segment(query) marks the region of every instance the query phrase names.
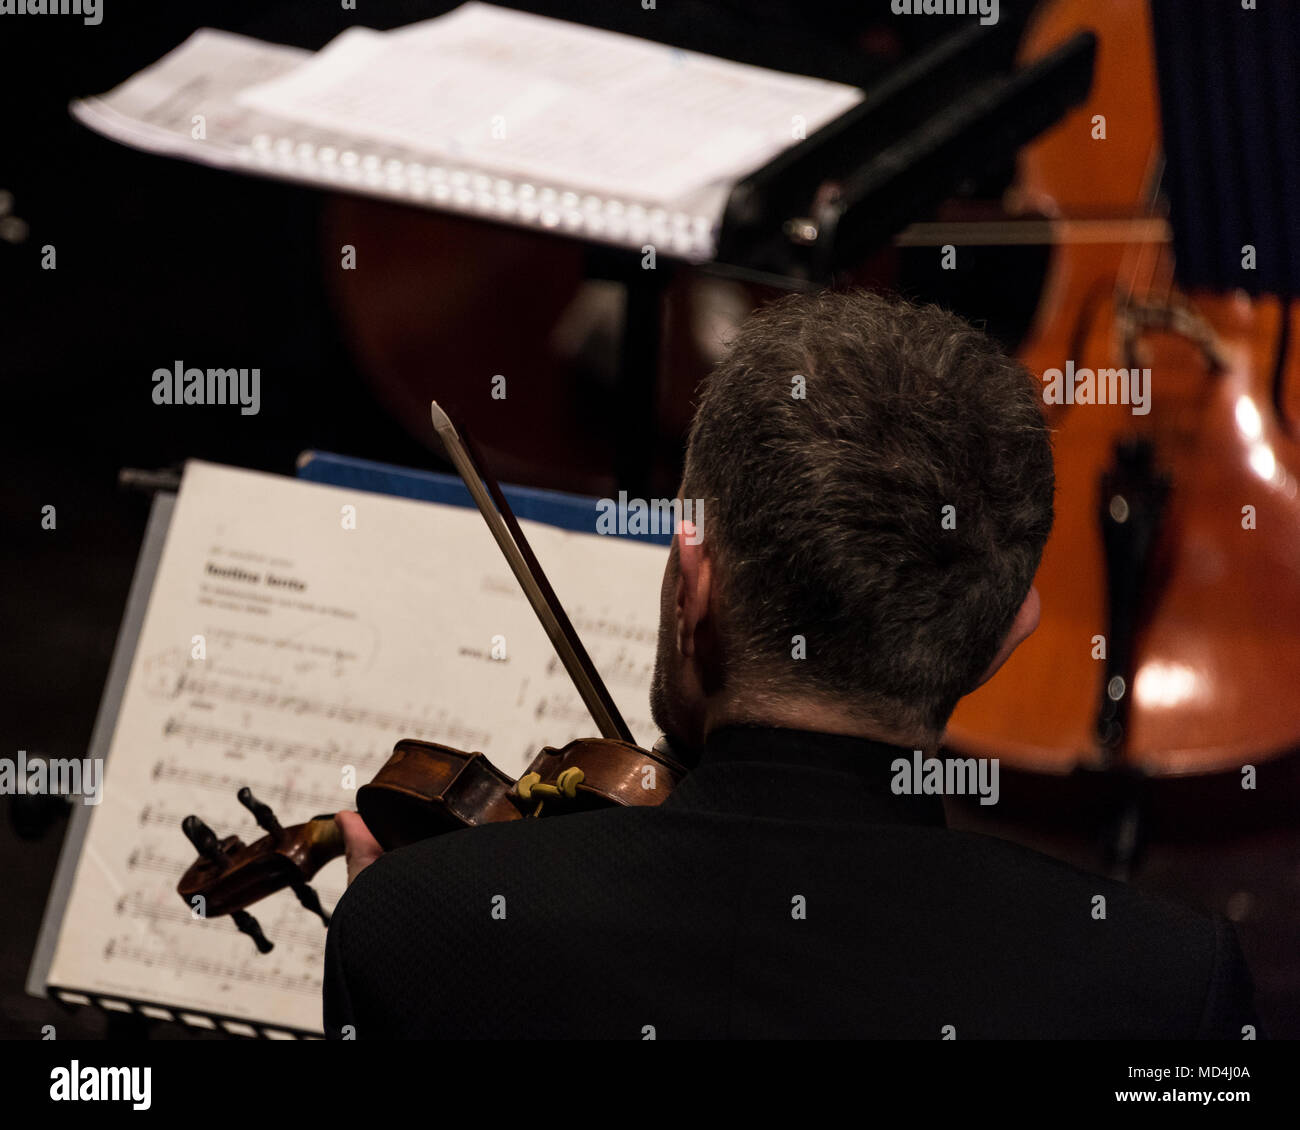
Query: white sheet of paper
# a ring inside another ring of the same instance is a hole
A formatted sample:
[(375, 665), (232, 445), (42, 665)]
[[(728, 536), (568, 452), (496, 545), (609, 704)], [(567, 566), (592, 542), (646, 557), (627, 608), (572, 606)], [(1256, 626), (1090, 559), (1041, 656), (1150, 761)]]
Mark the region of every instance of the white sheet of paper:
[(268, 43), (227, 32), (204, 28), (195, 31), (183, 44), (106, 94), (75, 101), (70, 110), (84, 124), (124, 144), (176, 155), (224, 167), (235, 163), (235, 153), (254, 135), (290, 125), (236, 104), (236, 96), (244, 88), (289, 73), (311, 55), (309, 51)]
[(471, 1), (445, 15), (387, 33), (351, 28), (290, 73), (242, 92), (239, 102), (270, 114), (410, 148), (465, 165), (606, 196), (668, 206), (707, 185), (747, 174), (796, 140), (808, 134), (862, 98), (857, 88), (818, 79), (784, 74), (558, 20)]
[[(108, 756), (102, 802), (92, 815), (49, 978), (52, 985), (319, 1033), (324, 927), (286, 891), (251, 908), (276, 948), (263, 957), (227, 918), (195, 920), (174, 889), (195, 854), (179, 828), (184, 815), (196, 813), (220, 835), (238, 834), (247, 844), (262, 834), (235, 796), (245, 784), (287, 825), (354, 805), (355, 790), (383, 764), (397, 739), (413, 737), (484, 752), (513, 776), (541, 749), (596, 730), (477, 511), (405, 500), (195, 462), (187, 466)], [(523, 522), (529, 540), (639, 742), (649, 745), (657, 735), (647, 712), (664, 548)], [(329, 909), (343, 891), (342, 860), (327, 865), (315, 883)], [(355, 529), (344, 528), (344, 506), (355, 506)], [(494, 644), (505, 646), (505, 660), (492, 658)], [(201, 635), (205, 658), (194, 658)]]

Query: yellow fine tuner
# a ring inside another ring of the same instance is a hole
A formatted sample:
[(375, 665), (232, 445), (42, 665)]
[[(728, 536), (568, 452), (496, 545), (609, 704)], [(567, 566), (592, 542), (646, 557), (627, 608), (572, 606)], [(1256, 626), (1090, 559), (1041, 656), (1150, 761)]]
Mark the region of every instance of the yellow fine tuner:
[(556, 785), (542, 784), (539, 773), (531, 772), (521, 777), (516, 784), (516, 793), (525, 800), (535, 797), (563, 797), (569, 799), (576, 797), (577, 787), (585, 778), (584, 772), (579, 767), (570, 767), (563, 770), (556, 779)]

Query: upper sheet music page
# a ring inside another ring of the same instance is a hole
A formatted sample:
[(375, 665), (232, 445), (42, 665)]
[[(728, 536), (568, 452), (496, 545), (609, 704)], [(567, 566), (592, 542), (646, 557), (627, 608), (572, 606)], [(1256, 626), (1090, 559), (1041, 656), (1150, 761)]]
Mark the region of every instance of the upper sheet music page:
[(861, 100), (857, 88), (735, 63), (623, 35), (474, 2), (445, 15), (387, 33), (351, 28), (290, 74), (246, 90), (239, 101), (270, 114), (427, 152), (462, 167), (472, 166), (546, 186), (668, 207), (706, 185), (738, 179)]

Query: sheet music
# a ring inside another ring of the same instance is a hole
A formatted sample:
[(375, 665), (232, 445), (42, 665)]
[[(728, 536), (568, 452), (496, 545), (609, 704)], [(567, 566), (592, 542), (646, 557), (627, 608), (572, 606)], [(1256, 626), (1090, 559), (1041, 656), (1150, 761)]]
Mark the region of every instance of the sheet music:
[(599, 195), (667, 204), (714, 182), (737, 179), (793, 143), (796, 117), (802, 118), (806, 135), (859, 100), (861, 92), (845, 85), (753, 67), (576, 24), (473, 2), (445, 15), (387, 33), (351, 28), (293, 72), (244, 92), (239, 102), (271, 114), (398, 144), (503, 173), (586, 189)]
[[(355, 788), (369, 780), (400, 738), (417, 737), (484, 752), (515, 776), (539, 749), (596, 731), (477, 511), (392, 498), (194, 462), (186, 469), (106, 764), (103, 801), (91, 818), (49, 978), (52, 985), (319, 1033), (324, 928), (286, 891), (251, 908), (276, 948), (262, 956), (228, 919), (194, 920), (174, 888), (195, 854), (179, 828), (181, 817), (195, 812), (221, 836), (237, 834), (247, 843), (263, 835), (234, 795), (245, 784), (287, 825), (354, 805)], [(639, 742), (649, 745), (657, 735), (647, 713), (664, 548), (522, 522), (529, 540)], [(345, 872), (340, 859), (324, 868), (314, 883), (328, 909), (342, 893)]]
[(621, 247), (642, 248), (648, 241), (665, 254), (697, 262), (713, 257), (725, 204), (735, 182), (861, 100), (863, 92), (845, 85), (748, 66), (589, 27), (470, 2), (445, 15), (384, 33), (354, 26), (317, 54), (211, 29), (200, 29), (162, 59), (103, 95), (75, 100), (69, 109), (82, 123), (124, 144), (220, 167), (545, 230)]
[(231, 163), (234, 153), (255, 134), (291, 126), (237, 104), (236, 97), (241, 90), (290, 72), (310, 56), (310, 52), (212, 29), (200, 29), (174, 50), (105, 95), (74, 101), (71, 112), (86, 124), (123, 143), (155, 151), (178, 153), (202, 162), (222, 165)]

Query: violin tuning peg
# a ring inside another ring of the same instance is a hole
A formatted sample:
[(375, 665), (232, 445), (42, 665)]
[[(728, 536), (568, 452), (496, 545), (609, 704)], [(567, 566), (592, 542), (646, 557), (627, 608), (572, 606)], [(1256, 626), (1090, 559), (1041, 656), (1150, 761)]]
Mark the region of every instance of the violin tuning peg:
[(219, 840), (214, 831), (196, 815), (189, 815), (182, 820), (182, 830), (199, 854), (213, 863), (220, 864), (224, 862), (224, 854), (221, 849)]
[(238, 791), (237, 798), (242, 805), (250, 811), (259, 826), (265, 831), (274, 836), (280, 836), (284, 830), (269, 805), (260, 801), (254, 796), (249, 788), (245, 786)]
[(330, 923), (330, 915), (324, 909), (318, 894), (311, 885), (304, 881), (292, 883), (292, 888), (302, 905), (307, 909), (318, 916), (327, 928)]
[(232, 918), (239, 930), (252, 938), (259, 952), (263, 954), (269, 953), (273, 948), (273, 943), (267, 939), (256, 919), (246, 911), (238, 910), (232, 912)]

